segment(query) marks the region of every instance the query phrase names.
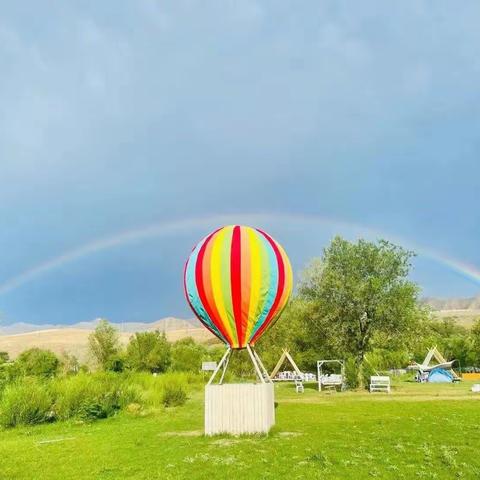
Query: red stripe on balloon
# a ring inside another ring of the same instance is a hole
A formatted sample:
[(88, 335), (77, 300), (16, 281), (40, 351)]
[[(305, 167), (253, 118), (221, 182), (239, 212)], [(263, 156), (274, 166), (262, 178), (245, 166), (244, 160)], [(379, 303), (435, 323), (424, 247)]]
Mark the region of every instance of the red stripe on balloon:
[(241, 269), (241, 231), (239, 226), (235, 226), (233, 230), (231, 248), (230, 267), (232, 303), (237, 335), (238, 347), (241, 347), (243, 338), (241, 313), (242, 297), (241, 290), (242, 286)]
[(210, 235), (209, 235), (201, 247), (198, 254), (196, 263), (195, 268), (195, 280), (197, 287), (199, 297), (207, 313), (212, 321), (219, 330), (230, 345), (232, 344), (233, 339), (231, 339), (226, 331), (223, 327), (221, 319), (216, 316), (208, 301), (208, 299), (205, 292), (205, 288), (203, 280), (203, 264), (204, 256), (207, 244), (210, 242), (213, 236), (219, 230), (217, 230)]
[(250, 242), (248, 232), (248, 228), (241, 227), (241, 250), (242, 254), (241, 263), (241, 274), (242, 284), (241, 288), (242, 292), (241, 305), (241, 317), (242, 335), (239, 346), (243, 348), (246, 346), (246, 337), (248, 325), (250, 302), (251, 288), (252, 290), (251, 279), (251, 259)]
[(227, 342), (227, 340), (219, 337), (217, 332), (216, 332), (198, 315), (191, 302), (188, 294), (186, 282), (186, 273), (188, 265), (189, 260), (188, 259), (184, 266), (183, 283), (183, 284), (185, 296), (189, 305), (191, 309), (202, 324), (202, 325), (206, 328), (214, 335), (221, 340), (225, 342)]
[(267, 234), (261, 230), (257, 229), (257, 231), (263, 235), (267, 240), (271, 246), (274, 251), (277, 262), (278, 270), (278, 282), (276, 295), (274, 301), (270, 310), (264, 322), (254, 335), (250, 343), (254, 345), (257, 339), (261, 336), (272, 320), (277, 312), (279, 303), (282, 296), (285, 285), (285, 267), (281, 253), (276, 244), (274, 240)]

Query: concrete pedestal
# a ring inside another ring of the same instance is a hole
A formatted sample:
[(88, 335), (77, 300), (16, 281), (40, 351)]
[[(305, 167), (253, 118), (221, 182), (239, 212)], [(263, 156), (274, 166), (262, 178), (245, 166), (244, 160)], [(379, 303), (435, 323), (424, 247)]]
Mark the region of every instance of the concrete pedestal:
[(272, 383), (260, 383), (258, 384), (213, 384), (205, 386), (205, 435), (211, 435), (225, 433), (236, 435), (259, 433), (267, 433), (275, 423), (274, 398), (274, 387)]

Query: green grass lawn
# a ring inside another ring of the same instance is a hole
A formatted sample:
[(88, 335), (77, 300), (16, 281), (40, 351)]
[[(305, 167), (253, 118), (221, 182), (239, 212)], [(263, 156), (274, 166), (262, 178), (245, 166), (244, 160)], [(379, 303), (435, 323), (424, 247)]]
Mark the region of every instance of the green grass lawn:
[(313, 388), (307, 388), (304, 394), (296, 394), (292, 385), (276, 385), (277, 423), (269, 436), (207, 438), (202, 435), (203, 421), (203, 392), (195, 392), (185, 406), (158, 411), (142, 416), (123, 413), (115, 417), (89, 424), (61, 423), (0, 431), (0, 480), (71, 479), (260, 479), (267, 478), (360, 479), (364, 478), (401, 479), (425, 478), (430, 479), (480, 478), (480, 396), (469, 393), (470, 384), (448, 385), (423, 385), (403, 383), (395, 387), (391, 395), (350, 392), (331, 394), (319, 393)]

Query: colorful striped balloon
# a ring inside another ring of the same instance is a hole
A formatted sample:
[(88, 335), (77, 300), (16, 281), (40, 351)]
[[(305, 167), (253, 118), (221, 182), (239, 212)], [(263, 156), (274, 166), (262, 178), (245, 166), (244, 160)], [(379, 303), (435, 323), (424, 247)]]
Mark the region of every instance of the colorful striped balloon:
[(220, 228), (203, 239), (193, 250), (186, 263), (184, 277), (185, 294), (192, 309), (201, 322), (214, 334), (225, 343), (236, 349), (245, 348), (247, 344), (253, 345), (280, 314), (286, 305), (292, 289), (292, 272), (289, 260), (283, 248), (265, 232), (250, 227), (234, 225)]

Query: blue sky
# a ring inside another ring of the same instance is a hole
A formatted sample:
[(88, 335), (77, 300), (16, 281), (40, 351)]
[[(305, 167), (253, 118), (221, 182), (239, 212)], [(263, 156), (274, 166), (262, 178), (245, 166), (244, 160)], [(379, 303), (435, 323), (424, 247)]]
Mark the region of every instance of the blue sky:
[(268, 229), (287, 249), (297, 273), (337, 233), (350, 238), (383, 236), (420, 250), (412, 277), (421, 284), (425, 295), (470, 296), (480, 292), (480, 277), (463, 275), (444, 262), (446, 256), (480, 271), (479, 235), (480, 151), (480, 3), (413, 0), (395, 3), (379, 1), (174, 1), (1, 2), (0, 28), (0, 309), (2, 322), (71, 323), (103, 316), (115, 321), (154, 320), (167, 315), (190, 316), (183, 297), (181, 278), (183, 263), (194, 243), (219, 223), (248, 223)]

